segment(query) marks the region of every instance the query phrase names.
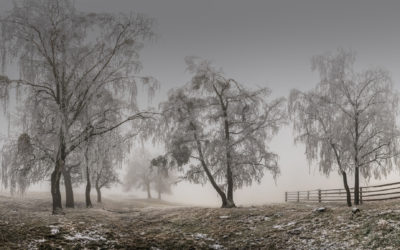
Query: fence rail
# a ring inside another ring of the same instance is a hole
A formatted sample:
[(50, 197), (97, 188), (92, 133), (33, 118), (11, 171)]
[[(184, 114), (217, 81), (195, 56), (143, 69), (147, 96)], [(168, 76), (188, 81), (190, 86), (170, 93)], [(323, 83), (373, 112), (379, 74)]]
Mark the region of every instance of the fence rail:
[[(285, 192), (285, 202), (346, 202), (347, 195), (345, 189), (318, 189), (316, 190)], [(396, 199), (400, 199), (400, 182), (391, 183), (371, 186), (366, 186), (360, 187), (359, 191), (360, 197), (360, 203), (366, 202), (377, 201), (389, 200)], [(354, 196), (354, 188), (350, 188), (352, 199)]]

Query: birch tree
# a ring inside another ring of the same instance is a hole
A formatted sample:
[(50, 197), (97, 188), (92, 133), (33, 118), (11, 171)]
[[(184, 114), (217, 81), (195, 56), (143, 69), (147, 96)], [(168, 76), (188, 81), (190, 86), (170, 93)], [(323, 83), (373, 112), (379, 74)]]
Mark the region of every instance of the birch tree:
[[(234, 190), (246, 185), (251, 185), (253, 181), (260, 182), (266, 170), (270, 171), (275, 179), (279, 172), (277, 155), (269, 151), (266, 143), (275, 135), (286, 120), (286, 115), (284, 111), (284, 98), (275, 99), (268, 102), (266, 99), (272, 92), (266, 88), (251, 90), (233, 79), (225, 77), (222, 71), (213, 68), (209, 62), (193, 58), (186, 58), (188, 69), (193, 75), (191, 81), (183, 87), (171, 91), (168, 100), (160, 105), (164, 116), (161, 122), (160, 129), (166, 136), (158, 135), (164, 140), (166, 148), (179, 170), (184, 172), (187, 180), (197, 183), (204, 183), (209, 181), (221, 198), (223, 207), (235, 207), (233, 196)], [(183, 168), (184, 164), (188, 168)]]
[[(120, 15), (85, 13), (78, 11), (70, 0), (34, 0), (30, 1), (17, 1), (11, 11), (1, 18), (1, 55), (3, 66), (16, 60), (20, 73), (20, 78), (15, 80), (5, 76), (1, 76), (2, 93), (7, 92), (13, 85), (26, 94), (20, 102), (32, 100), (34, 108), (46, 114), (44, 119), (54, 132), (55, 140), (46, 145), (50, 150), (54, 165), (51, 177), (51, 191), (53, 203), (53, 214), (61, 210), (60, 178), (68, 155), (91, 137), (105, 133), (129, 121), (149, 117), (144, 113), (139, 111), (136, 104), (137, 80), (143, 80), (153, 91), (155, 86), (149, 77), (138, 78), (136, 74), (140, 69), (139, 52), (145, 41), (153, 37), (152, 28), (153, 20), (139, 14)], [(106, 91), (110, 94), (110, 105), (105, 109), (99, 110), (97, 114), (91, 113), (90, 122), (86, 123), (81, 122), (86, 110), (92, 107), (96, 100), (102, 97)], [(108, 115), (115, 111), (122, 116), (111, 125), (105, 126)], [(29, 122), (34, 123), (41, 118), (33, 116)], [(5, 93), (3, 99), (8, 99)]]
[(302, 92), (298, 90), (292, 90), (290, 94), (289, 103), (289, 111), (290, 117), (293, 123), (293, 128), (297, 135), (295, 139), (295, 143), (304, 143), (306, 147), (305, 153), (310, 164), (317, 160), (318, 162), (320, 171), (328, 176), (332, 171), (337, 170), (343, 179), (343, 184), (346, 191), (347, 201), (347, 206), (352, 206), (351, 198), (351, 194), (347, 179), (348, 172), (352, 170), (349, 164), (352, 160), (351, 154), (348, 151), (349, 138), (347, 136), (347, 132), (343, 125), (344, 117), (340, 110), (326, 101), (328, 94), (324, 92), (326, 89), (318, 87), (308, 92)]
[[(320, 81), (315, 89), (325, 94), (318, 98), (322, 106), (329, 106), (330, 119), (339, 122), (329, 134), (337, 141), (342, 141), (337, 145), (348, 165), (347, 169), (354, 173), (354, 204), (359, 205), (359, 178), (360, 172), (365, 178), (385, 176), (392, 168), (394, 159), (398, 154), (398, 146), (399, 132), (396, 122), (396, 117), (398, 113), (398, 94), (394, 87), (389, 73), (381, 68), (371, 68), (357, 73), (354, 68), (355, 56), (353, 52), (341, 49), (335, 54), (329, 53), (312, 57), (312, 68), (320, 74)], [(306, 131), (299, 129), (300, 135)], [(307, 141), (306, 145), (314, 143)], [(328, 163), (328, 167), (333, 165)]]

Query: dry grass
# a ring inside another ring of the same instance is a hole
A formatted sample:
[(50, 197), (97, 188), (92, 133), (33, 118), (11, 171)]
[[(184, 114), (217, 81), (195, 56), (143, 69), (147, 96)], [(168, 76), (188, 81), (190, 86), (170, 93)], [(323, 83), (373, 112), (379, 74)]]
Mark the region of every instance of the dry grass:
[(93, 249), (377, 249), (400, 249), (400, 206), (399, 202), (375, 203), (360, 206), (361, 212), (354, 215), (344, 204), (329, 204), (325, 212), (313, 212), (320, 204), (280, 204), (264, 206), (229, 209), (186, 207), (164, 202), (135, 199), (115, 200), (106, 199), (104, 203), (91, 209), (84, 208), (82, 203), (78, 203), (78, 208), (65, 210), (65, 215), (51, 215), (49, 195), (35, 194), (23, 199), (0, 196), (0, 247), (15, 249), (80, 249), (84, 248)]

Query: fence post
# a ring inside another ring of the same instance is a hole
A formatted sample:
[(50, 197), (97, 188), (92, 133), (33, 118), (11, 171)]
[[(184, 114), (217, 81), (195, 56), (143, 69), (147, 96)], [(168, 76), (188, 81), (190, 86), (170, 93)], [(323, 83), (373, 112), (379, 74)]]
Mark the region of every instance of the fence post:
[(360, 187), (360, 193), (359, 191), (360, 200), (360, 204), (363, 204), (362, 191), (362, 187)]
[(320, 204), (322, 199), (320, 198), (322, 198), (321, 195), (321, 191), (322, 190), (318, 189), (318, 200)]
[(289, 201), (287, 200), (288, 196), (288, 192), (285, 192), (285, 202)]
[(297, 202), (301, 201), (300, 200), (299, 198), (300, 194), (299, 196), (300, 192), (298, 190), (297, 195)]
[(310, 191), (307, 191), (307, 199), (309, 202), (309, 197)]

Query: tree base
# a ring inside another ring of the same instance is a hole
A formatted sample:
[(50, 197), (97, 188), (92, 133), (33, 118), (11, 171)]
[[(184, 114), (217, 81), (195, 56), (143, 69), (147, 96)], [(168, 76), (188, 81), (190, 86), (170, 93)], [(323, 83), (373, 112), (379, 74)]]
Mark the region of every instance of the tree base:
[(225, 203), (220, 207), (223, 208), (236, 208), (236, 206), (233, 201), (226, 201), (226, 203)]
[(52, 214), (55, 215), (65, 215), (65, 212), (61, 209), (63, 208), (56, 208), (58, 209), (53, 209)]

